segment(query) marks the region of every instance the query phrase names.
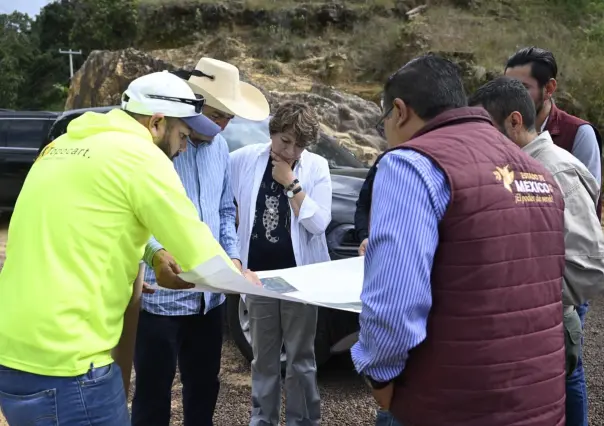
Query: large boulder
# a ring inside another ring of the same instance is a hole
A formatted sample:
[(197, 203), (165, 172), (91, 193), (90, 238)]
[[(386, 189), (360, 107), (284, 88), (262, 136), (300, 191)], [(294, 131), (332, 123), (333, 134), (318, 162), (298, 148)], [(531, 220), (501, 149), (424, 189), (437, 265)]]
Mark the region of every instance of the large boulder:
[(120, 103), (121, 95), (131, 81), (143, 75), (158, 71), (175, 69), (172, 65), (140, 51), (131, 48), (126, 50), (114, 51), (93, 51), (72, 79), (65, 107), (65, 110), (92, 107), (116, 105)]
[[(370, 164), (374, 161), (380, 151), (385, 148), (385, 142), (377, 133), (375, 126), (381, 115), (380, 109), (376, 104), (354, 95), (338, 91), (331, 87), (313, 84), (309, 92), (283, 92), (260, 89), (265, 93), (273, 111), (279, 103), (290, 100), (305, 102), (315, 107), (326, 134), (335, 138), (363, 162)], [(119, 51), (95, 51), (91, 53), (85, 63), (72, 80), (65, 108), (72, 109), (115, 105), (119, 104), (121, 95), (131, 81), (150, 72), (176, 69), (171, 63), (134, 49), (127, 49)], [(244, 73), (242, 77), (253, 84), (249, 76)], [(195, 57), (203, 56), (198, 53)]]
[[(309, 92), (292, 92), (286, 93), (274, 91), (270, 91), (267, 97), (273, 110), (280, 102), (293, 100), (306, 103), (314, 107), (319, 115), (321, 122), (336, 132), (344, 133), (353, 132), (370, 136), (378, 137), (375, 127), (381, 115), (381, 110), (375, 103), (365, 100), (357, 96), (339, 91), (331, 87), (320, 85), (313, 85)], [(377, 143), (376, 148), (384, 148), (372, 138), (368, 145), (371, 146)]]

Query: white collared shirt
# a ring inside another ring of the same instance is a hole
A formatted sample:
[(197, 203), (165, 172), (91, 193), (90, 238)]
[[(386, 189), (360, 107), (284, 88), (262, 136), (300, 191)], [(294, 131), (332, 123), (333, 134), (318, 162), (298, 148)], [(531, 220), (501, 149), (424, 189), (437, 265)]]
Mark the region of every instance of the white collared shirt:
[(599, 183), (580, 160), (567, 151), (555, 145), (548, 131), (544, 131), (534, 140), (522, 148), (523, 151), (541, 163), (552, 175), (562, 192), (565, 206), (564, 212), (566, 265), (563, 282), (563, 302), (565, 306), (578, 306), (590, 300), (604, 289), (604, 235), (595, 209), (600, 192)]
[[(328, 163), (323, 157), (305, 150), (294, 169), (294, 173), (306, 195), (297, 218), (292, 209), (291, 216), (291, 234), (295, 259), (298, 266), (329, 261), (330, 259), (325, 235), (325, 231), (331, 221), (332, 187)], [(239, 251), (243, 267), (247, 269), (249, 247), (252, 230), (257, 198), (261, 182), (269, 160), (271, 143), (263, 144), (253, 144), (239, 149), (231, 153), (231, 180), (233, 192), (238, 206), (239, 223), (237, 232), (239, 239)]]

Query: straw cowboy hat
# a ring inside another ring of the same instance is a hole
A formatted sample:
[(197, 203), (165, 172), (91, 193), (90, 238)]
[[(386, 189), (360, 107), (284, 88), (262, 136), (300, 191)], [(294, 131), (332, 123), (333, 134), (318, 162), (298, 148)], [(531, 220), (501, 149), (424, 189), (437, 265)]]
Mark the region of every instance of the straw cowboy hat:
[(187, 81), (195, 93), (205, 97), (207, 105), (217, 109), (248, 120), (259, 121), (266, 119), (270, 113), (270, 108), (267, 100), (260, 90), (250, 84), (240, 81), (238, 68), (231, 64), (211, 58), (204, 57), (198, 63)]

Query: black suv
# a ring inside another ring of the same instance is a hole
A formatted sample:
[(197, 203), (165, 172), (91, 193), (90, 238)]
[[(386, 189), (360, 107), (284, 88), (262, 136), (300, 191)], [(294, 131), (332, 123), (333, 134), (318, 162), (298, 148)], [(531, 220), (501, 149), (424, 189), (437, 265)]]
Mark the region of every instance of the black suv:
[[(368, 169), (346, 149), (339, 145), (337, 141), (325, 134), (321, 134), (319, 143), (311, 150), (327, 159), (331, 168), (333, 198), (332, 205), (332, 221), (326, 231), (327, 242), (332, 260), (342, 259), (357, 256), (359, 243), (354, 232), (354, 214), (359, 193)], [(359, 327), (357, 314), (325, 308), (319, 308), (319, 313), (315, 346), (317, 364), (321, 365), (334, 353), (344, 352), (355, 342)], [(227, 298), (226, 311), (230, 333), (243, 356), (251, 361), (253, 357), (250, 339), (248, 312), (244, 301), (238, 296), (234, 295)], [(248, 144), (263, 143), (269, 141), (268, 121), (254, 122), (235, 117), (221, 134), (227, 141), (231, 152)], [(50, 142), (65, 132), (70, 121), (88, 111), (105, 113), (116, 107), (100, 107), (95, 108), (67, 111), (60, 116), (51, 128), (47, 141), (40, 147), (40, 151)], [(285, 361), (286, 354), (283, 350), (281, 361)]]
[(45, 140), (50, 128), (60, 113), (46, 112), (30, 112), (6, 110), (0, 110), (0, 211), (12, 211), (26, 176), (37, 155), (39, 147)]

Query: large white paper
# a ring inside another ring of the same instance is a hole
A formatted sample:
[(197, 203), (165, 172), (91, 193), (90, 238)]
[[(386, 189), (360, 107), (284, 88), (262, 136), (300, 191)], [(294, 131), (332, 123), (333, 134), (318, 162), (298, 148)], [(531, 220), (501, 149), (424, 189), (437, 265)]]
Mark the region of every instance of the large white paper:
[(190, 271), (180, 274), (181, 279), (196, 285), (191, 291), (205, 291), (263, 296), (327, 307), (335, 309), (359, 313), (361, 309), (360, 295), (362, 290), (364, 257), (359, 257), (273, 271), (257, 272), (263, 286), (257, 286), (249, 282), (230, 267), (222, 258), (217, 256)]

